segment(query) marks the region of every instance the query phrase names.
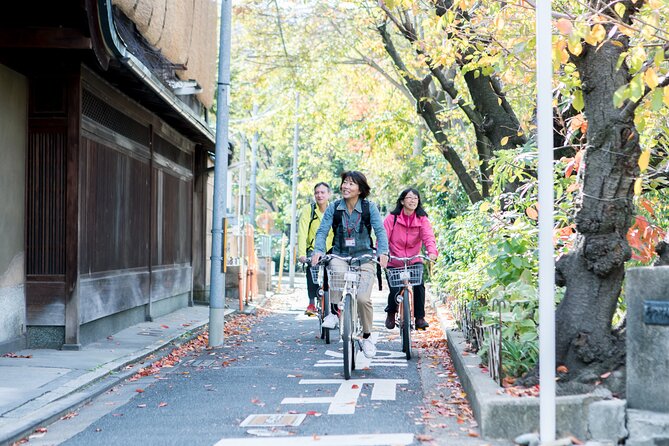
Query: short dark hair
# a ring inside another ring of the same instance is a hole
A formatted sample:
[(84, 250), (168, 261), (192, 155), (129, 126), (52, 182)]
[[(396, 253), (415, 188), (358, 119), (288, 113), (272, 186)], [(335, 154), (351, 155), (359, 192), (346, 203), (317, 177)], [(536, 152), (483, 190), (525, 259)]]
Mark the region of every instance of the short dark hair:
[(353, 182), (359, 186), (360, 192), (360, 198), (363, 199), (367, 198), (369, 196), (371, 189), (364, 174), (358, 171), (345, 171), (340, 174), (341, 179), (340, 190), (342, 185), (347, 178), (350, 178)]
[(314, 186), (313, 190), (315, 191), (318, 187), (323, 186), (327, 188), (329, 192), (330, 190), (331, 192), (331, 188), (328, 183), (324, 182), (319, 182)]
[(403, 208), (402, 202), (405, 198), (407, 194), (411, 192), (418, 197), (418, 205), (415, 212), (417, 216), (422, 216), (426, 217), (428, 216), (427, 212), (423, 209), (422, 204), (421, 196), (417, 189), (413, 188), (407, 188), (401, 192), (396, 202), (396, 207), (389, 213), (392, 215), (399, 215)]

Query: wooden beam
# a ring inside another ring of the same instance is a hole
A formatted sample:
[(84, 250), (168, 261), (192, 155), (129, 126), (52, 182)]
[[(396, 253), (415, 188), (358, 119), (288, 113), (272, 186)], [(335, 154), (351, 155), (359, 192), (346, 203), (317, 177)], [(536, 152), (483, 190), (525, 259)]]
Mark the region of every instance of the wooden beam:
[(0, 48), (25, 48), (66, 49), (92, 49), (91, 39), (83, 35), (79, 30), (71, 28), (28, 27), (23, 28), (0, 28)]

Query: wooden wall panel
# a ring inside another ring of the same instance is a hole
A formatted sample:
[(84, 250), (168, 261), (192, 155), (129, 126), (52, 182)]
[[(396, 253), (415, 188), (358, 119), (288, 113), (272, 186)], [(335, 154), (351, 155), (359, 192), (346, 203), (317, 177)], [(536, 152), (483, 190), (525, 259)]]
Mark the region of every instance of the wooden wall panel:
[(27, 276), (65, 274), (66, 251), (65, 246), (65, 186), (66, 182), (65, 173), (67, 131), (66, 127), (54, 126), (30, 127), (28, 139), (26, 190), (26, 272)]
[(148, 161), (130, 157), (99, 142), (86, 138), (82, 139), (84, 169), (82, 211), (84, 222), (82, 229), (81, 266), (81, 274), (92, 274), (107, 271), (128, 269), (149, 266), (149, 230), (150, 218), (149, 167)]

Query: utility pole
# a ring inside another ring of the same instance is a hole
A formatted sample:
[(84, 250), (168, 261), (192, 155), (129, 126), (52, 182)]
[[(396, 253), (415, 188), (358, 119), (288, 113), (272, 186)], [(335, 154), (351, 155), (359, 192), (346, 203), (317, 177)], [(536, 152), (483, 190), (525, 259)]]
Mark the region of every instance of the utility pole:
[[(257, 153), (259, 142), (259, 132), (256, 130), (253, 135), (251, 147), (252, 147), (251, 162), (250, 185), (250, 194), (249, 198), (250, 214), (250, 221), (253, 226), (256, 227), (256, 192), (257, 170)], [(253, 118), (257, 117), (258, 111), (258, 105), (254, 103), (253, 110)]]
[(230, 81), (231, 23), (232, 0), (221, 0), (220, 36), (219, 45), (219, 64), (217, 90), (216, 135), (213, 208), (212, 231), (210, 300), (209, 323), (209, 338), (208, 342), (210, 347), (219, 347), (223, 345), (224, 339), (224, 314), (225, 298), (224, 263), (226, 219), (227, 209), (227, 190), (229, 133), (229, 106), (228, 101)]
[(552, 88), (552, 65), (551, 0), (537, 1), (536, 14), (537, 110), (538, 174), (538, 189), (539, 212), (538, 218), (539, 238), (539, 274), (538, 281), (539, 303), (539, 336), (540, 356), (539, 360), (540, 376), (540, 434), (541, 444), (549, 444), (554, 442), (556, 437), (556, 392), (555, 373), (556, 369), (555, 322), (555, 267), (553, 242), (554, 212), (553, 123)]
[(296, 228), (297, 214), (297, 190), (298, 152), (299, 130), (299, 92), (296, 92), (295, 113), (294, 142), (292, 173), (292, 192), (291, 215), (290, 237), (289, 276), (289, 285), (291, 289), (294, 289), (296, 249), (295, 250), (297, 233)]

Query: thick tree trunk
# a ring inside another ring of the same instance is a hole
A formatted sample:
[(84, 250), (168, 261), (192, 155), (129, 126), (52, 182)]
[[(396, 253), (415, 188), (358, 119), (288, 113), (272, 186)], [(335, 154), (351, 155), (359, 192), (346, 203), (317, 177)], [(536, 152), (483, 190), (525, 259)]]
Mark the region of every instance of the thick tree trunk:
[(557, 363), (566, 365), (572, 373), (594, 362), (602, 362), (614, 355), (616, 345), (612, 330), (612, 322), (624, 277), (624, 263), (632, 256), (626, 238), (633, 216), (633, 185), (639, 171), (637, 162), (640, 154), (638, 135), (632, 116), (626, 116), (612, 104), (614, 92), (629, 81), (628, 69), (624, 64), (619, 68), (615, 68), (620, 56), (627, 47), (627, 41), (623, 36), (595, 48), (584, 44), (584, 53), (574, 60), (582, 81), (585, 108), (584, 113), (588, 121), (587, 144), (581, 175), (583, 184), (576, 216), (577, 239), (573, 250), (557, 262), (557, 284), (566, 286), (565, 297), (558, 307), (556, 316), (557, 336)]

